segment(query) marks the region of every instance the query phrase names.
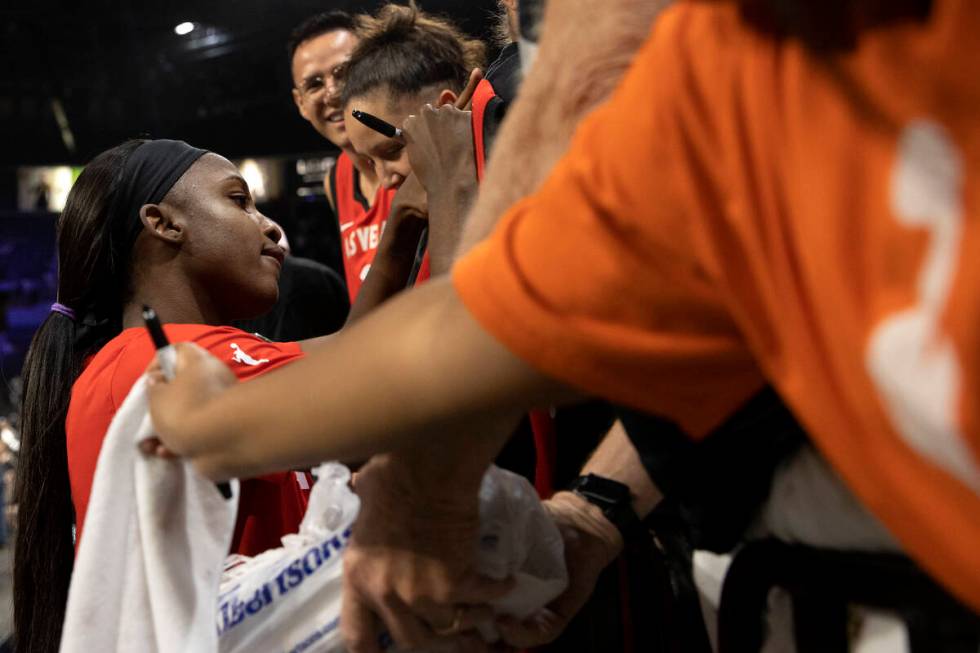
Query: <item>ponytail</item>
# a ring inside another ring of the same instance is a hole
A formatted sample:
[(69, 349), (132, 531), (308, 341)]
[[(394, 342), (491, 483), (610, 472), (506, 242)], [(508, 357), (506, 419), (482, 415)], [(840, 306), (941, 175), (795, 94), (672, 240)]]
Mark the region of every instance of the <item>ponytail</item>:
[(132, 220), (114, 224), (110, 209), (112, 197), (126, 159), (143, 141), (130, 141), (100, 155), (87, 166), (71, 190), (58, 224), (59, 274), (57, 299), (76, 313), (75, 317), (52, 311), (34, 335), (23, 368), (24, 389), (21, 410), (21, 446), (16, 477), (15, 496), (18, 506), (14, 562), (14, 632), (17, 653), (54, 653), (58, 651), (74, 556), (74, 512), (68, 472), (65, 421), (73, 385), (87, 359), (120, 331), (122, 304), (126, 293), (130, 255), (140, 224)]
[(64, 424), (72, 385), (79, 372), (78, 357), (72, 345), (76, 331), (72, 319), (57, 313), (51, 313), (34, 336), (23, 370), (24, 391), (21, 418), (23, 438), (16, 477), (17, 525), (14, 565), (14, 616), (17, 650), (25, 653), (54, 651), (58, 648), (73, 559), (73, 532), (74, 513), (69, 482)]

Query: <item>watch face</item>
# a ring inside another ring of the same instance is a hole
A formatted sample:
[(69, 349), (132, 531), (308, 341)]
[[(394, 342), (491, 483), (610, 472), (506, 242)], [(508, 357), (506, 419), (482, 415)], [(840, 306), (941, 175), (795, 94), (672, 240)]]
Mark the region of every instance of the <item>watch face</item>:
[(577, 478), (573, 487), (581, 493), (600, 498), (609, 503), (613, 503), (630, 502), (630, 497), (629, 488), (625, 485), (616, 481), (592, 474)]
[(642, 530), (641, 523), (632, 506), (631, 497), (628, 486), (619, 482), (592, 474), (577, 478), (570, 486), (572, 490), (600, 509), (608, 521), (618, 529), (625, 539)]

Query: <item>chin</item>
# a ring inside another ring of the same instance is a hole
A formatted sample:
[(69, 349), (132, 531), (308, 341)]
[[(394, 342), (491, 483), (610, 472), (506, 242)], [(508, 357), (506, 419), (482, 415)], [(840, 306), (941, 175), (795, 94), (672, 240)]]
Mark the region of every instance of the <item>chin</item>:
[(342, 149), (350, 147), (350, 141), (346, 133), (346, 129), (342, 126), (338, 127), (333, 125), (328, 124), (324, 127), (323, 134), (327, 140), (328, 140), (336, 146)]

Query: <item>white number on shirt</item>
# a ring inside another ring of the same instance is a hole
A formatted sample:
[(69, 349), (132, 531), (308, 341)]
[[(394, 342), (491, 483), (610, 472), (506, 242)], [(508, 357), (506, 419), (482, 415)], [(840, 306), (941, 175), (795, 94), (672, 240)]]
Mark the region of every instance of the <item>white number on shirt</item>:
[(929, 230), (930, 240), (917, 282), (917, 302), (912, 307), (896, 312), (880, 322), (871, 334), (866, 353), (866, 367), (882, 398), (890, 420), (898, 433), (909, 446), (980, 494), (980, 470), (959, 428), (958, 412), (962, 391), (961, 369), (953, 341), (941, 328), (940, 318), (945, 307), (959, 261), (963, 216), (962, 195), (963, 163), (960, 153), (943, 128), (934, 121), (920, 120), (909, 124), (901, 135), (891, 181), (892, 209), (900, 223), (911, 228), (923, 228)]

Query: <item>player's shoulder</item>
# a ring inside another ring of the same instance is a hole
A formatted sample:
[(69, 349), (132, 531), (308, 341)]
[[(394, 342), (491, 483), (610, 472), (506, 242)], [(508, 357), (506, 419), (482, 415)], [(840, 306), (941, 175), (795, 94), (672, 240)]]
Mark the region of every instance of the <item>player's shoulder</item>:
[[(189, 325), (174, 325), (173, 336), (170, 328), (166, 329), (173, 342), (184, 341), (193, 342), (215, 354), (224, 353), (224, 349), (228, 348), (228, 343), (236, 342), (242, 347), (248, 344), (259, 346), (275, 346), (293, 343), (274, 343), (258, 333), (250, 333), (238, 328), (229, 326)], [(221, 351), (214, 351), (221, 348)]]

